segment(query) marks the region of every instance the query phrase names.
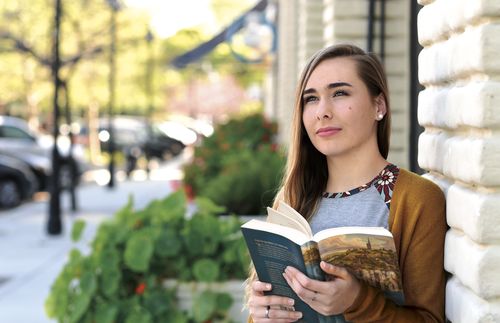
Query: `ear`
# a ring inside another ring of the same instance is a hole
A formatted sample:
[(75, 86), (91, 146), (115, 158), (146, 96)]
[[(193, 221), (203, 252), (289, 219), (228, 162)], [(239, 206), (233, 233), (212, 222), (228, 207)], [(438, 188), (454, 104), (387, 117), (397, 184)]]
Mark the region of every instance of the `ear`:
[(375, 97), (375, 119), (381, 121), (385, 115), (386, 115), (387, 111), (386, 99), (383, 93), (382, 93)]

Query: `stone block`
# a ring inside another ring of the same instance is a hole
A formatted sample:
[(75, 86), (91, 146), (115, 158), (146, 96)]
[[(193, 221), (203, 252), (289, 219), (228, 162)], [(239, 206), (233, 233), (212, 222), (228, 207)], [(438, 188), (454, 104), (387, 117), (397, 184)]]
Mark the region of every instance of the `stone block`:
[(500, 296), (500, 271), (497, 269), (500, 268), (500, 245), (494, 245), (480, 244), (475, 242), (462, 232), (451, 228), (446, 234), (445, 245), (445, 256), (444, 263), (446, 271), (452, 273), (459, 279), (461, 283), (469, 288), (478, 296), (485, 299), (493, 299)]
[(479, 189), (472, 187), (468, 187), (457, 183), (450, 186), (447, 192), (447, 207), (446, 209), (448, 225), (462, 231), (473, 240), (479, 243), (486, 244), (495, 244), (500, 245), (500, 216), (498, 216), (498, 210), (500, 210), (500, 191), (496, 190), (488, 191), (484, 189)]
[(420, 92), (419, 97), (418, 119), (420, 124), (424, 126), (431, 126), (455, 129), (467, 126), (479, 128), (487, 128), (500, 126), (500, 82), (490, 81), (473, 81), (468, 83), (453, 86), (439, 87), (431, 87)]
[(480, 298), (467, 288), (468, 287), (463, 286), (457, 278), (453, 277), (448, 282), (446, 288), (446, 316), (452, 323), (491, 323), (500, 322), (500, 299), (486, 301)]
[(500, 62), (498, 59), (498, 53), (500, 50), (500, 24), (483, 24), (477, 26), (468, 28), (465, 32), (455, 35), (444, 41), (434, 44), (423, 49), (419, 55), (419, 79), (420, 83), (426, 86), (448, 83), (459, 80), (465, 80), (476, 79), (487, 80), (489, 76), (500, 75)]

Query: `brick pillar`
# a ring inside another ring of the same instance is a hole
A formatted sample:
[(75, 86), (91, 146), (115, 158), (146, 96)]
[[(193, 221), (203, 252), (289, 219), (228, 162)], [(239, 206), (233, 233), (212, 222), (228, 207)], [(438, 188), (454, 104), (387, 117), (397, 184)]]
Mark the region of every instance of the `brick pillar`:
[(309, 59), (315, 52), (324, 47), (323, 30), (323, 0), (299, 0), (298, 6), (299, 4), (298, 31), (298, 70), (301, 71)]
[(278, 119), (279, 123), (279, 141), (288, 144), (290, 136), (290, 127), (293, 113), (295, 98), (295, 89), (298, 78), (297, 61), (298, 63), (297, 44), (298, 0), (279, 0), (278, 31), (279, 29), (278, 47), (277, 90)]
[(419, 56), (419, 79), (426, 89), (420, 93), (418, 111), (419, 123), (426, 129), (419, 139), (419, 165), (429, 171), (428, 177), (440, 184), (447, 196), (447, 221), (450, 227), (445, 242), (445, 268), (451, 275), (446, 288), (446, 315), (453, 323), (500, 322), (500, 9), (500, 1), (496, 0), (418, 0), (424, 6), (419, 13), (418, 20), (419, 41), (424, 48)]

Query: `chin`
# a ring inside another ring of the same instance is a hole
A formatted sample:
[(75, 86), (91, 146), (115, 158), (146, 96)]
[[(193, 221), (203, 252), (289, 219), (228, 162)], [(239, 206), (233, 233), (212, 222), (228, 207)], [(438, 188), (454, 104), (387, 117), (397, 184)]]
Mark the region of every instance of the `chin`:
[(317, 150), (322, 154), (328, 157), (341, 155), (347, 151), (345, 149), (341, 149), (329, 147), (317, 147)]

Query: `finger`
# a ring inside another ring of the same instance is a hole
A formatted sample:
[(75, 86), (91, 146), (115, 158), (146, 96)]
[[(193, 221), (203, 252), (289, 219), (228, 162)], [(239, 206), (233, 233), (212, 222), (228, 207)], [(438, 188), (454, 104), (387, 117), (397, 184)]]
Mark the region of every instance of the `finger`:
[(297, 281), (303, 288), (314, 291), (319, 292), (325, 293), (326, 292), (325, 288), (329, 288), (323, 284), (325, 283), (308, 277), (304, 274), (295, 268), (293, 267), (288, 266), (285, 270), (285, 272), (289, 278), (290, 278), (294, 281)]
[(272, 306), (276, 305), (277, 306), (293, 306), (294, 304), (294, 299), (286, 297), (274, 295), (271, 295), (267, 296), (254, 296), (250, 298), (249, 302), (249, 306), (259, 307)]
[(252, 283), (252, 290), (258, 292), (269, 291), (272, 289), (272, 285), (271, 284), (259, 281), (255, 281), (253, 282)]
[(294, 291), (302, 300), (310, 305), (312, 301), (313, 302), (316, 301), (318, 296), (318, 292), (316, 290), (312, 290), (303, 285), (301, 281), (297, 279), (297, 277), (292, 274), (285, 272), (283, 276), (289, 285)]
[(279, 307), (270, 307), (264, 306), (266, 307), (250, 308), (250, 314), (252, 318), (255, 323), (266, 322), (293, 322), (301, 318), (303, 313), (295, 311), (284, 310)]
[(350, 274), (347, 269), (343, 268), (344, 267), (335, 266), (324, 261), (321, 261), (320, 266), (323, 271), (328, 274), (345, 280), (350, 278)]

